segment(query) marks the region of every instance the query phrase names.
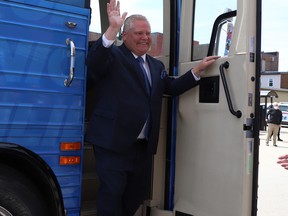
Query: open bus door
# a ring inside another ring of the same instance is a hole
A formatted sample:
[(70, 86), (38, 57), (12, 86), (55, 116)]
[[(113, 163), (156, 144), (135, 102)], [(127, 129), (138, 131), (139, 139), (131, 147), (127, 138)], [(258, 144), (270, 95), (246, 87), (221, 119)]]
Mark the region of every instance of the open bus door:
[[(173, 0), (169, 2), (164, 1), (164, 12), (164, 40), (170, 41), (169, 62), (170, 71), (174, 75), (181, 75), (195, 65), (206, 55), (218, 55), (222, 56), (206, 72), (201, 79), (200, 85), (168, 103), (168, 118), (172, 119), (167, 131), (171, 133), (167, 140), (166, 150), (159, 145), (158, 154), (155, 158), (154, 184), (150, 212), (153, 216), (175, 215), (180, 216), (245, 216), (257, 214), (258, 153), (259, 139), (259, 113), (258, 109), (259, 99), (260, 56), (261, 50), (260, 44), (261, 28), (261, 0), (255, 0), (213, 1), (207, 0)], [(166, 180), (163, 199), (159, 202), (163, 188), (159, 186), (159, 179), (162, 172), (158, 162), (163, 149), (166, 153), (166, 175), (161, 177)], [(211, 39), (203, 42), (199, 32), (202, 30)], [(212, 17), (214, 21), (210, 29), (203, 26)], [(214, 17), (220, 6), (223, 10)], [(223, 11), (228, 6), (229, 10)], [(165, 14), (171, 15), (165, 18)], [(168, 28), (170, 34), (166, 33)], [(164, 42), (164, 47), (168, 44)]]

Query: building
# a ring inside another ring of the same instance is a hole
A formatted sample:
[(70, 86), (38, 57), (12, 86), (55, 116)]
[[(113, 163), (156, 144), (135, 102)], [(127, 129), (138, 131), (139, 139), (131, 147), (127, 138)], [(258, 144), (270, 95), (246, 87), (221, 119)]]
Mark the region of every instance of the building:
[(279, 52), (263, 52), (261, 53), (262, 63), (262, 71), (278, 71), (279, 59)]
[[(279, 59), (279, 52), (262, 52), (262, 68), (260, 84), (261, 88), (261, 91), (275, 91), (278, 96), (278, 98), (274, 101), (283, 102), (288, 102), (288, 72), (284, 72), (278, 71)], [(261, 101), (263, 104), (264, 100), (261, 95)]]

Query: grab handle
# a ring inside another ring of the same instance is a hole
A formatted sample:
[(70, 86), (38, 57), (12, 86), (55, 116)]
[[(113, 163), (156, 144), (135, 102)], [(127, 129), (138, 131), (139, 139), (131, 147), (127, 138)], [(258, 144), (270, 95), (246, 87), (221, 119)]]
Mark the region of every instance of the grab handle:
[(71, 39), (67, 38), (66, 40), (66, 44), (69, 46), (70, 45), (71, 54), (70, 55), (70, 72), (68, 78), (67, 77), (64, 81), (64, 85), (67, 87), (69, 87), (71, 84), (74, 78), (75, 62), (75, 53), (76, 51), (74, 43)]
[(229, 91), (226, 79), (224, 72), (224, 67), (225, 69), (229, 68), (229, 62), (227, 61), (225, 62), (219, 66), (220, 72), (221, 77), (225, 93), (229, 109), (229, 111), (230, 111), (232, 115), (236, 116), (237, 118), (241, 118), (242, 114), (243, 113), (239, 110), (235, 111), (233, 107)]

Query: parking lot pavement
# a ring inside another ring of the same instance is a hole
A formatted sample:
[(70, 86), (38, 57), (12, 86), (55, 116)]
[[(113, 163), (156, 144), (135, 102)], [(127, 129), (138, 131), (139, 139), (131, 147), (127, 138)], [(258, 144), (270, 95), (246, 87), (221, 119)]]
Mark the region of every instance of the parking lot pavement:
[(281, 167), (277, 162), (279, 156), (286, 154), (288, 154), (288, 127), (281, 127), (280, 137), (284, 140), (282, 142), (278, 141), (277, 143), (278, 147), (274, 147), (271, 140), (268, 147), (265, 143), (267, 132), (265, 131), (260, 131), (259, 165), (258, 198), (258, 216), (288, 216), (288, 171)]

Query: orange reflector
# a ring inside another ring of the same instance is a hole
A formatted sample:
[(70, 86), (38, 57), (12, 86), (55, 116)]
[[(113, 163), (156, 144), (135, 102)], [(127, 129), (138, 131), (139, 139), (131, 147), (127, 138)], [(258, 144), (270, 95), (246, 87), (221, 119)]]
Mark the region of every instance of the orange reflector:
[(80, 164), (80, 156), (60, 156), (60, 165), (75, 165)]
[(60, 150), (63, 151), (67, 151), (80, 150), (81, 148), (81, 142), (61, 142), (60, 145)]

